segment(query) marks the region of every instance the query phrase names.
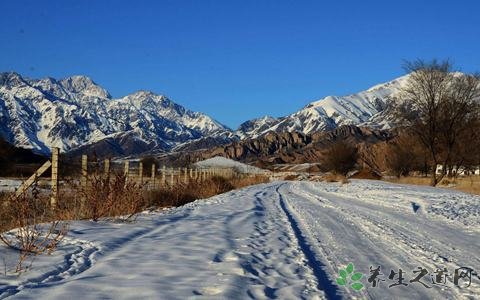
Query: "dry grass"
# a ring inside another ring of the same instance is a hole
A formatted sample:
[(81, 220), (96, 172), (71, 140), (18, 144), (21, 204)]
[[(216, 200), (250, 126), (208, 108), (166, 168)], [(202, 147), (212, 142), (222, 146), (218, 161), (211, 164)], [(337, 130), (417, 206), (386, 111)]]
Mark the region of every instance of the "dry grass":
[(349, 183), (349, 182), (346, 176), (337, 174), (329, 173), (323, 176), (322, 175), (322, 180), (326, 181), (327, 182), (339, 182), (343, 184)]
[(480, 176), (467, 176), (469, 177), (464, 177), (458, 178), (452, 183), (456, 186), (454, 186), (454, 189), (469, 193), (480, 195)]
[(105, 176), (92, 176), (89, 181), (89, 185), (85, 191), (81, 191), (81, 206), (80, 213), (82, 218), (91, 219), (95, 221), (101, 218), (106, 217), (125, 216), (127, 220), (145, 207), (144, 194), (144, 190), (145, 186), (132, 181), (128, 181), (123, 174), (117, 174), (112, 178)]
[(359, 179), (367, 179), (378, 180), (382, 178), (382, 177), (374, 172), (374, 171), (366, 169), (362, 169), (351, 176), (350, 178)]
[(291, 174), (286, 176), (282, 179), (284, 180), (289, 181), (294, 181), (298, 179), (299, 177), (300, 176), (296, 175)]
[(252, 185), (269, 182), (267, 176), (240, 177), (226, 178), (218, 176), (215, 176), (204, 181), (193, 181), (186, 184), (178, 184), (172, 187), (167, 187), (161, 188), (151, 191), (147, 191), (145, 195), (146, 203), (148, 207), (155, 207), (155, 208), (180, 206), (198, 199), (203, 199), (207, 198), (236, 189)]
[[(436, 186), (439, 187), (450, 188), (468, 193), (480, 195), (480, 176), (470, 176), (454, 178), (445, 178)], [(384, 180), (391, 182), (403, 184), (426, 185), (430, 185), (431, 181), (431, 177), (423, 177), (407, 176), (409, 177), (393, 178), (387, 178)]]

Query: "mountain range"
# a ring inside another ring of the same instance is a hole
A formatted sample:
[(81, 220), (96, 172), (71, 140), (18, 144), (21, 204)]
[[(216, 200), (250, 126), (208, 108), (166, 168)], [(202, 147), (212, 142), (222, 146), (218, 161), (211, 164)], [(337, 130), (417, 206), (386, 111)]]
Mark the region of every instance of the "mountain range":
[(204, 114), (191, 111), (164, 96), (148, 91), (139, 91), (121, 98), (115, 99), (103, 88), (86, 76), (74, 76), (59, 80), (52, 78), (30, 79), (13, 72), (0, 73), (0, 136), (13, 145), (32, 150), (37, 153), (48, 154), (52, 146), (58, 147), (64, 152), (79, 153), (91, 149), (115, 156), (138, 155), (148, 153), (169, 153), (183, 150), (202, 149), (244, 140), (256, 139), (271, 133), (297, 132), (306, 135), (335, 129), (343, 125), (356, 125), (379, 129), (385, 129), (391, 126), (386, 113), (389, 99), (396, 95), (401, 87), (408, 79), (407, 75), (386, 83), (377, 85), (365, 91), (341, 97), (330, 96), (311, 103), (294, 113), (284, 117), (276, 118), (267, 116), (247, 121), (239, 126), (238, 130), (232, 130)]

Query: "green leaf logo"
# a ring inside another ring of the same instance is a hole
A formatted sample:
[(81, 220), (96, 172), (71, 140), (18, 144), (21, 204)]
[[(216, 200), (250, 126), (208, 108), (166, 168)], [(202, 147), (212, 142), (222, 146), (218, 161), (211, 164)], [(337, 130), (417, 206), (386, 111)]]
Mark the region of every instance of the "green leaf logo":
[(351, 286), (354, 290), (358, 291), (364, 288), (363, 284), (359, 282), (354, 282), (356, 283), (351, 284)]
[(359, 272), (354, 272), (354, 267), (353, 263), (349, 263), (346, 267), (345, 269), (340, 269), (339, 272), (339, 276), (336, 280), (336, 283), (341, 286), (345, 286), (349, 285), (353, 290), (358, 291), (362, 290), (365, 286), (360, 282), (361, 278), (362, 280), (363, 274)]
[(347, 266), (346, 270), (348, 274), (351, 274), (353, 272), (354, 268), (353, 263), (349, 263)]
[(345, 286), (346, 284), (346, 280), (342, 278), (338, 277), (340, 278), (336, 278), (338, 279), (336, 280), (337, 284), (342, 285), (340, 286)]
[(363, 276), (363, 274), (361, 273), (357, 273), (359, 272), (356, 273), (351, 276), (351, 280), (354, 281), (359, 281)]

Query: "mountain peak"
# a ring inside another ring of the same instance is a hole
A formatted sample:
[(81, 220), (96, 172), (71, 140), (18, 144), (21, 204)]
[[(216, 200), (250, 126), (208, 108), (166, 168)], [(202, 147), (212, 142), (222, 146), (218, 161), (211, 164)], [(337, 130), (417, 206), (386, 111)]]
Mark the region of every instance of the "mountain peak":
[(168, 98), (166, 96), (157, 94), (151, 91), (147, 90), (139, 90), (129, 95), (131, 97), (139, 98), (143, 99), (147, 98), (155, 100), (159, 99), (162, 100), (168, 100)]
[(75, 75), (66, 78), (60, 81), (60, 83), (64, 89), (70, 92), (75, 93), (81, 93), (87, 96), (90, 96), (104, 98), (111, 98), (111, 95), (104, 89), (97, 84), (90, 78), (86, 76), (80, 75)]
[(8, 87), (16, 86), (24, 82), (24, 81), (23, 77), (19, 74), (15, 72), (11, 71), (13, 72), (4, 72), (0, 73), (0, 87), (1, 85), (10, 86)]

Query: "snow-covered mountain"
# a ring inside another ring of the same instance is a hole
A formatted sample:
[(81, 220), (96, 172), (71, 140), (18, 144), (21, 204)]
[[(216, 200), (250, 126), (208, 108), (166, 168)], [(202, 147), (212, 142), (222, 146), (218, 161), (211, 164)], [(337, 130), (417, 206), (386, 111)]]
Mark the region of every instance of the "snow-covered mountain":
[(0, 73), (0, 135), (15, 146), (31, 149), (40, 153), (48, 153), (53, 145), (59, 147), (64, 151), (83, 152), (90, 149), (107, 154), (124, 155), (150, 152), (154, 153), (184, 149), (206, 148), (227, 143), (233, 140), (256, 138), (272, 131), (279, 133), (297, 131), (305, 134), (334, 129), (342, 125), (359, 125), (384, 129), (391, 126), (386, 113), (389, 99), (395, 96), (408, 79), (407, 75), (386, 83), (377, 85), (365, 91), (341, 97), (329, 96), (309, 104), (300, 110), (288, 116), (277, 118), (267, 116), (242, 123), (235, 132), (204, 114), (191, 111), (173, 102), (164, 96), (145, 91), (140, 91), (115, 100), (107, 91), (85, 76), (74, 76), (61, 80), (46, 78), (38, 80), (25, 78), (14, 72)]
[(49, 78), (37, 80), (25, 78), (16, 73), (0, 73), (0, 135), (16, 146), (34, 150), (41, 153), (48, 153), (52, 146), (60, 147), (65, 152), (84, 145), (98, 142), (105, 139), (122, 140), (128, 139), (130, 145), (141, 145), (140, 149), (151, 148), (167, 151), (180, 144), (206, 137), (229, 138), (233, 137), (231, 130), (204, 114), (191, 111), (173, 102), (164, 96), (145, 91), (140, 91), (119, 99), (113, 99), (107, 91), (85, 76), (75, 76), (60, 80)]
[(263, 132), (267, 131), (277, 124), (279, 120), (275, 118), (269, 116), (265, 116), (260, 118), (250, 120), (242, 123), (236, 131), (235, 134), (242, 139), (252, 137), (260, 136)]
[(392, 81), (377, 85), (365, 91), (350, 95), (340, 97), (336, 96), (329, 96), (309, 104), (300, 110), (290, 115), (276, 119), (269, 117), (248, 121), (242, 124), (237, 131), (237, 135), (244, 137), (254, 138), (271, 131), (280, 132), (289, 132), (298, 131), (306, 134), (310, 134), (318, 131), (331, 130), (343, 125), (363, 125), (383, 129), (389, 128), (391, 125), (386, 114), (389, 99), (395, 97), (398, 93), (400, 89), (407, 81), (409, 75), (405, 75)]

